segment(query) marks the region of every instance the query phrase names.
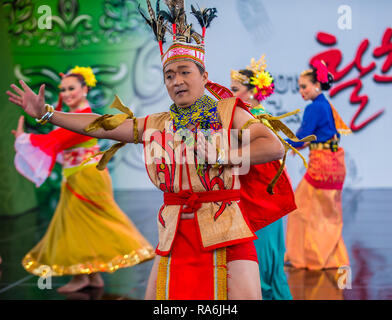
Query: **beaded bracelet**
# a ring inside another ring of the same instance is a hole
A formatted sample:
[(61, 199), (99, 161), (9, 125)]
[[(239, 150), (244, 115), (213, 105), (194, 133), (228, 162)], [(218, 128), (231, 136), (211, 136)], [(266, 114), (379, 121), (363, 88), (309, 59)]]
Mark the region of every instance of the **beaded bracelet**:
[(43, 115), (41, 119), (35, 119), (37, 123), (41, 124), (42, 125), (46, 124), (50, 119), (53, 116), (54, 112), (54, 107), (48, 104), (45, 104), (45, 107), (47, 112)]
[(138, 125), (138, 121), (136, 117), (133, 117), (133, 121), (134, 135), (134, 144), (138, 144), (139, 142), (139, 138)]

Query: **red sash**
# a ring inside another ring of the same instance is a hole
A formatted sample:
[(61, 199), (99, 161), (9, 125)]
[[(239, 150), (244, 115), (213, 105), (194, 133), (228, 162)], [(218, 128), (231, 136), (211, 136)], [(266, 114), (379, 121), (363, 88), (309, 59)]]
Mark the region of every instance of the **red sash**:
[(217, 190), (201, 192), (195, 192), (188, 190), (182, 191), (178, 193), (164, 193), (164, 205), (185, 205), (188, 207), (184, 209), (183, 208), (182, 212), (195, 212), (200, 208), (202, 203), (215, 202), (236, 201), (240, 200), (240, 190), (227, 189), (223, 190)]

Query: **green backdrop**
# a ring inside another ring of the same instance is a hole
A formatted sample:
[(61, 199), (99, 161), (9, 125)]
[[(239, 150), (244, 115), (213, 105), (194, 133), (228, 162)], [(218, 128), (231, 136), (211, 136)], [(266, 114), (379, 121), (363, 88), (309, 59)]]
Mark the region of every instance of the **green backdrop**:
[[(5, 92), (11, 83), (21, 78), (36, 91), (42, 83), (46, 84), (46, 101), (55, 105), (58, 95), (59, 73), (67, 71), (76, 65), (92, 67), (99, 83), (90, 92), (88, 97), (95, 113), (113, 113), (108, 107), (115, 94), (119, 94), (125, 102), (132, 100), (136, 90), (129, 90), (136, 87), (134, 71), (141, 62), (135, 61), (143, 56), (149, 55), (152, 47), (151, 35), (147, 30), (137, 10), (138, 2), (131, 0), (52, 0), (15, 0), (13, 1), (1, 1), (0, 12), (1, 16), (0, 31), (1, 50), (0, 55), (2, 76), (0, 81), (1, 117), (0, 167), (2, 178), (0, 182), (0, 215), (17, 215), (35, 207), (42, 203), (47, 203), (57, 198), (61, 177), (61, 167), (56, 166), (50, 178), (37, 190), (33, 184), (18, 174), (13, 165), (14, 151), (13, 147), (14, 139), (10, 131), (16, 127), (18, 117), (22, 114), (21, 109), (9, 103)], [(45, 133), (53, 128), (49, 125), (38, 127), (33, 119), (26, 117), (26, 132)]]

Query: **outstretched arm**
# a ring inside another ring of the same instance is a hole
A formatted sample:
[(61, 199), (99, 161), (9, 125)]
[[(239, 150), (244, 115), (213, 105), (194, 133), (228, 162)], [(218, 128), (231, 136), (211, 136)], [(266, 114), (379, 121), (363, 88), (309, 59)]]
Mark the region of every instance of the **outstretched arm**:
[[(109, 131), (102, 129), (87, 133), (84, 130), (90, 123), (97, 119), (101, 115), (95, 114), (77, 114), (55, 111), (52, 117), (50, 118), (50, 122), (55, 125), (72, 131), (81, 134), (104, 139), (110, 139), (130, 143), (134, 143), (134, 120), (128, 119), (116, 128)], [(22, 89), (12, 83), (11, 87), (15, 92), (8, 91), (6, 92), (11, 102), (23, 108), (26, 113), (31, 116), (40, 119), (46, 113), (44, 97), (45, 84), (40, 87), (38, 95), (33, 92), (30, 87), (21, 80), (20, 82)], [(138, 132), (139, 142), (142, 142), (142, 137), (144, 125), (144, 118), (139, 118), (137, 122), (138, 126)]]

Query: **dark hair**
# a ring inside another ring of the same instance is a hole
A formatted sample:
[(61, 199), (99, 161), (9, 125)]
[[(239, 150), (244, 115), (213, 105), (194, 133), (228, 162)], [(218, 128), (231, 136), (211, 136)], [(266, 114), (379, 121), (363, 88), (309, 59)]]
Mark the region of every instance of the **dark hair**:
[(203, 75), (205, 73), (205, 69), (200, 65), (198, 63), (194, 62), (196, 65), (201, 75)]
[(301, 73), (301, 76), (308, 76), (311, 82), (315, 84), (318, 82), (320, 83), (321, 90), (325, 91), (329, 90), (332, 86), (333, 81), (334, 83), (334, 78), (332, 74), (329, 71), (328, 74), (328, 82), (322, 83), (317, 80), (317, 69), (313, 67), (310, 69), (306, 70)]
[[(255, 76), (254, 75), (253, 71), (247, 69), (243, 69), (238, 71), (240, 74), (244, 75), (249, 79), (250, 79)], [(243, 83), (243, 85), (247, 87), (248, 90), (251, 90), (255, 88), (255, 85), (248, 83)]]
[(63, 79), (69, 77), (74, 77), (78, 80), (82, 87), (87, 86), (88, 92), (90, 89), (87, 85), (83, 76), (79, 74), (73, 73), (69, 73), (71, 74), (66, 74), (63, 78)]

